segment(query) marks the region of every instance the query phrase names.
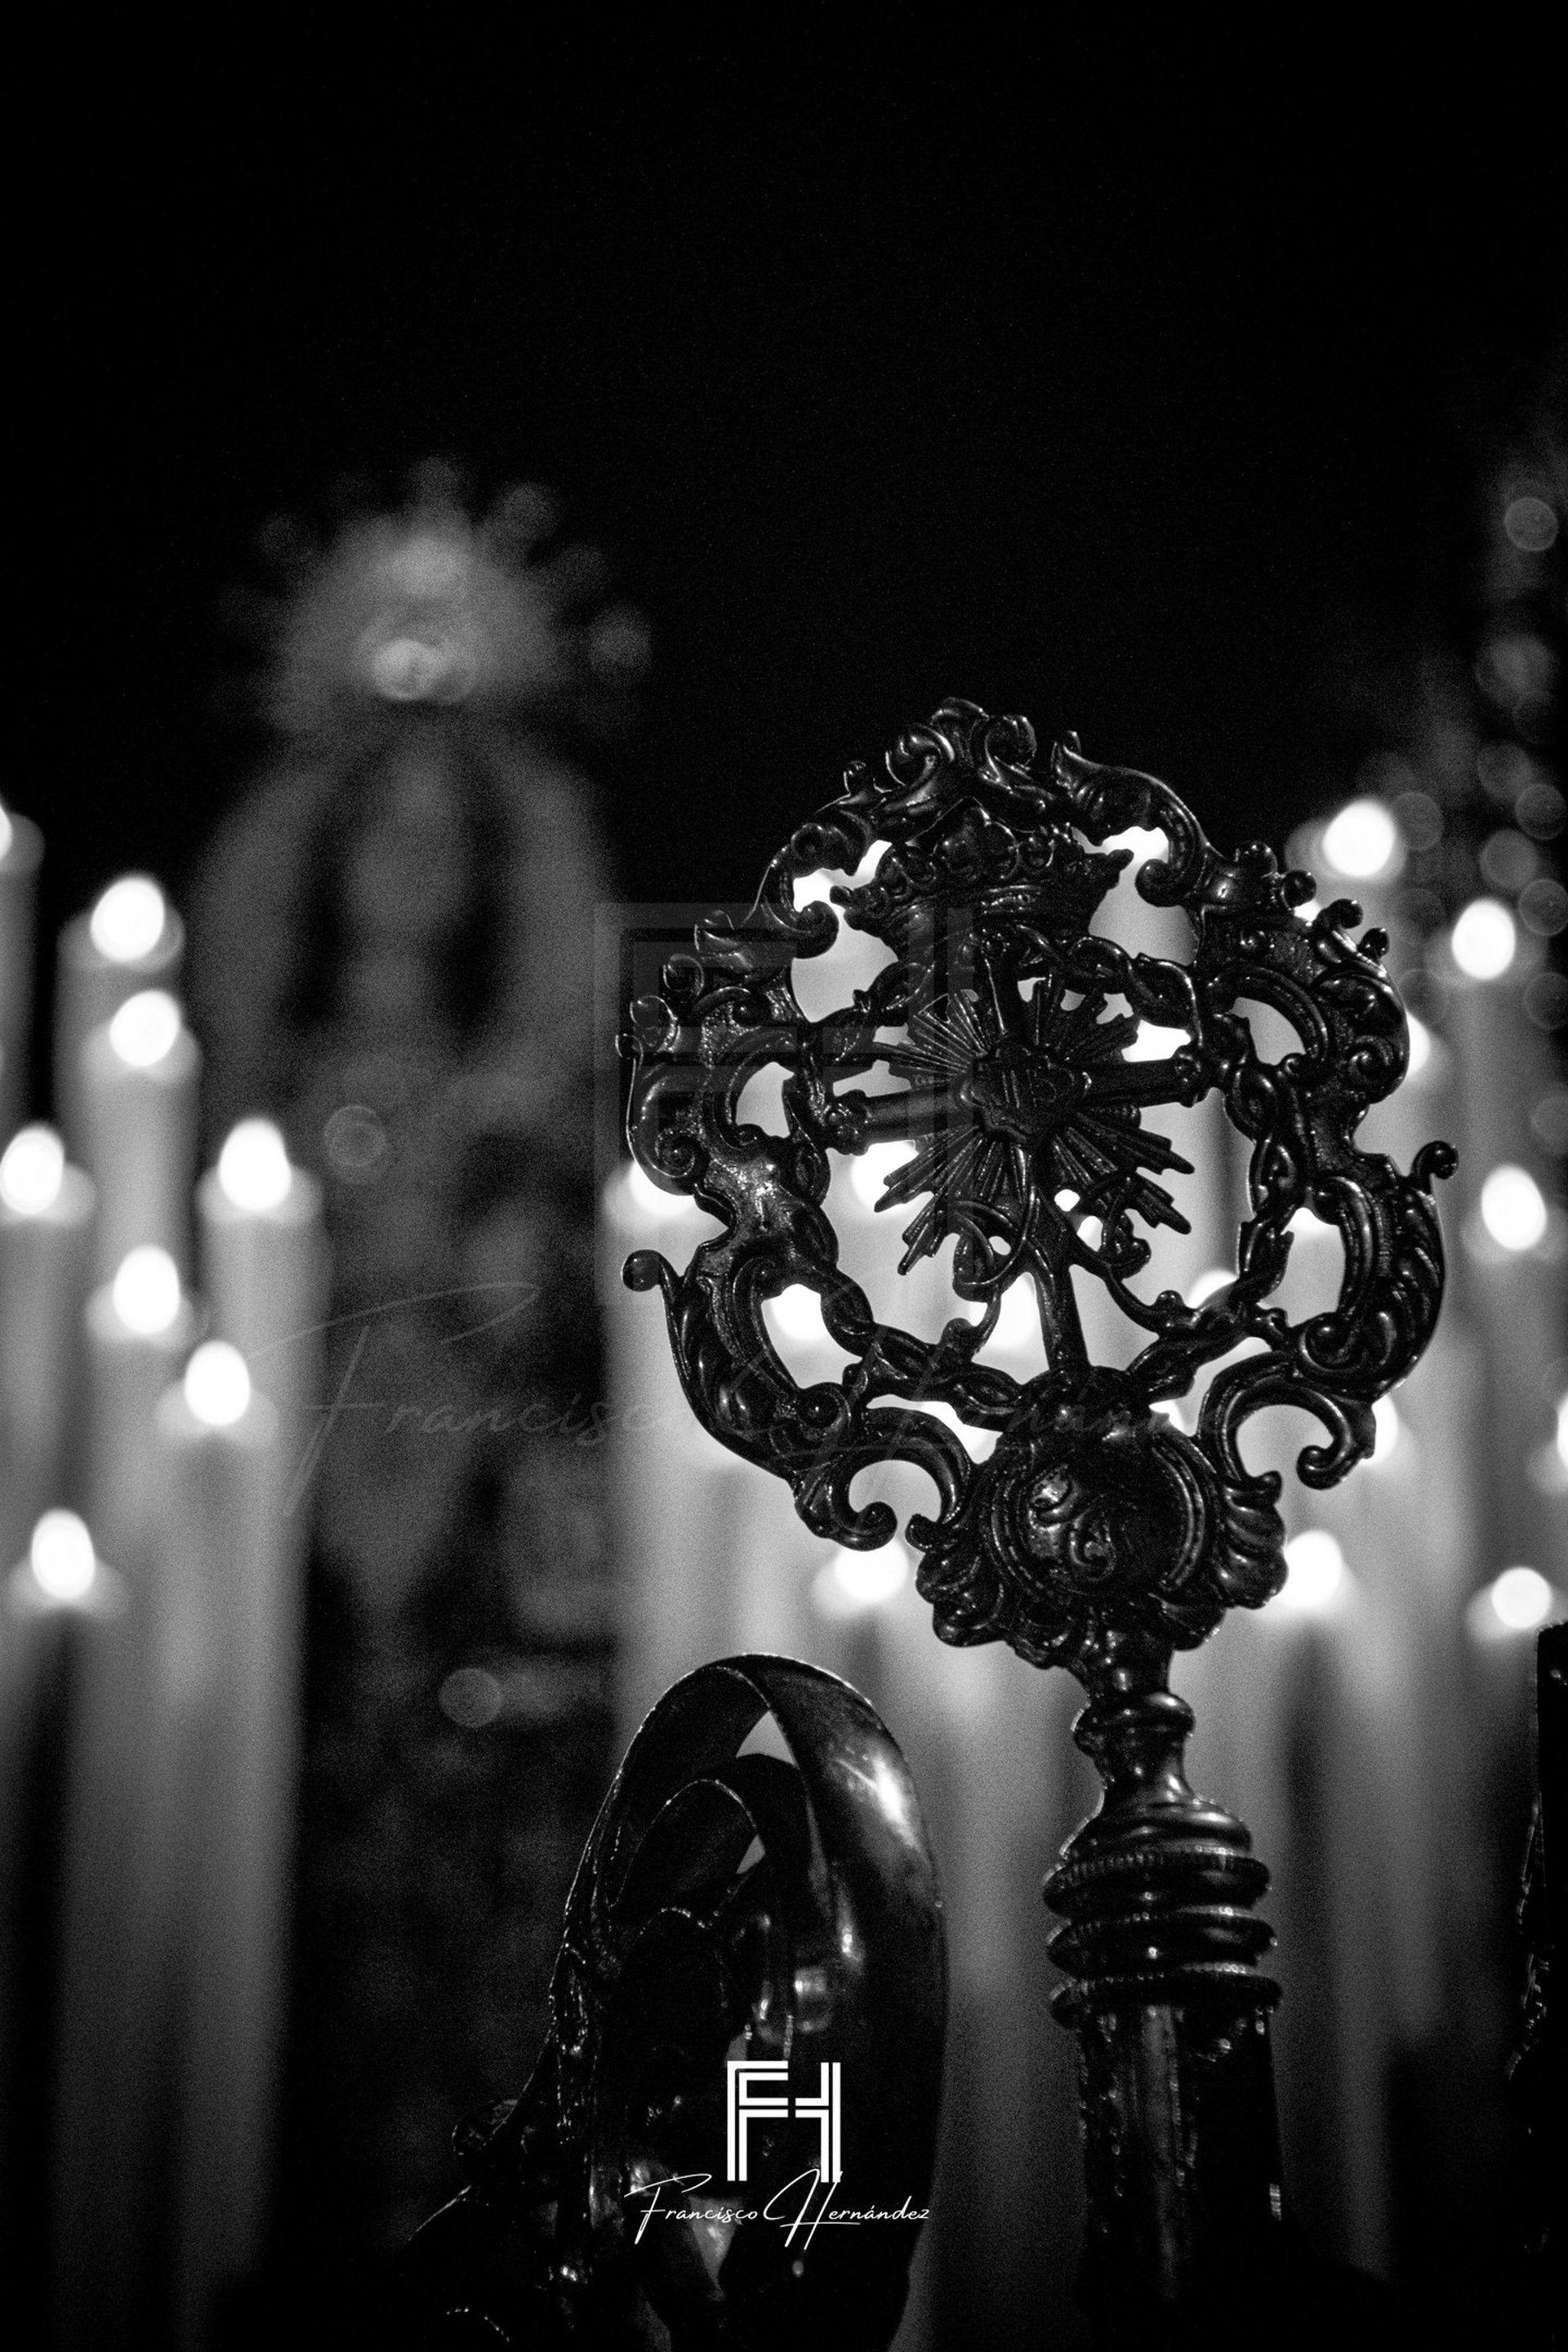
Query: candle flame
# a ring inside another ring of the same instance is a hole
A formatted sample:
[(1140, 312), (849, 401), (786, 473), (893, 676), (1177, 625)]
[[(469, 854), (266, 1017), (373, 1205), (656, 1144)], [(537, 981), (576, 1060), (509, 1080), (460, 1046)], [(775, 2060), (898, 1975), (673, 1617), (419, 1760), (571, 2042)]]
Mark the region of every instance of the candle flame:
[(279, 1207), (289, 1193), (293, 1179), (283, 1138), (275, 1125), (263, 1118), (250, 1118), (238, 1123), (224, 1143), (217, 1167), (218, 1183), (226, 1198), (236, 1207), (251, 1212), (263, 1212)]
[(52, 1599), (66, 1601), (83, 1598), (92, 1587), (98, 1565), (90, 1535), (84, 1522), (74, 1513), (56, 1508), (42, 1515), (34, 1530), (29, 1549), (31, 1571), (38, 1586)]
[(111, 1291), (113, 1307), (127, 1328), (140, 1336), (155, 1336), (171, 1328), (178, 1318), (181, 1301), (180, 1277), (173, 1257), (160, 1246), (146, 1244), (132, 1249), (123, 1259), (114, 1277)]
[(98, 898), (89, 917), (89, 930), (91, 942), (109, 961), (126, 965), (142, 961), (153, 951), (164, 935), (168, 912), (163, 894), (156, 882), (145, 875), (129, 875), (110, 885)]
[(143, 991), (129, 998), (121, 1004), (109, 1024), (110, 1045), (121, 1059), (132, 1067), (149, 1069), (166, 1058), (174, 1045), (182, 1025), (181, 1010), (174, 998), (162, 991)]
[(1314, 1614), (1330, 1609), (1342, 1595), (1349, 1575), (1341, 1546), (1332, 1533), (1318, 1528), (1303, 1531), (1285, 1545), (1287, 1581), (1280, 1597), (1294, 1609)]
[(1485, 897), (1469, 902), (1456, 920), (1450, 943), (1456, 965), (1468, 977), (1483, 981), (1500, 977), (1513, 961), (1517, 941), (1516, 928), (1510, 912), (1500, 900)]
[(1379, 801), (1364, 798), (1349, 803), (1328, 824), (1321, 845), (1326, 860), (1342, 876), (1366, 880), (1383, 873), (1394, 861), (1400, 846), (1398, 830), (1391, 814)]
[(1480, 1219), (1492, 1240), (1508, 1252), (1521, 1254), (1533, 1249), (1544, 1237), (1550, 1222), (1546, 1203), (1538, 1185), (1527, 1171), (1512, 1163), (1504, 1163), (1492, 1170), (1482, 1183), (1479, 1198)]
[(19, 1214), (37, 1215), (46, 1213), (58, 1200), (64, 1181), (65, 1151), (59, 1136), (47, 1126), (37, 1125), (20, 1129), (0, 1159), (0, 1200)]
[(251, 1381), (242, 1354), (229, 1343), (216, 1340), (205, 1343), (195, 1351), (187, 1367), (184, 1385), (185, 1400), (193, 1415), (205, 1425), (216, 1428), (230, 1426), (242, 1419), (251, 1402)]
[(8, 854), (14, 836), (14, 826), (4, 803), (0, 802), (0, 861)]
[(1552, 1586), (1539, 1571), (1529, 1566), (1516, 1565), (1502, 1571), (1489, 1589), (1487, 1597), (1499, 1621), (1511, 1631), (1527, 1631), (1544, 1622), (1551, 1612), (1554, 1597)]
[(860, 1552), (838, 1546), (814, 1582), (812, 1597), (820, 1612), (831, 1618), (847, 1617), (887, 1603), (901, 1590), (910, 1578), (910, 1556), (903, 1543), (895, 1539), (874, 1552)]

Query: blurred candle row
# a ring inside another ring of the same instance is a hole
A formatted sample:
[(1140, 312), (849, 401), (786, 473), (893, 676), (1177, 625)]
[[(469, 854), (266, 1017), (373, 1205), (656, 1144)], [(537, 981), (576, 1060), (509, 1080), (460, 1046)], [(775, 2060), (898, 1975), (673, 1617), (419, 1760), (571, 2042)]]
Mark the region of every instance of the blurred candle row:
[(320, 1191), (265, 1120), (243, 1122), (197, 1183), (200, 1054), (177, 999), (184, 932), (157, 884), (142, 875), (117, 880), (59, 940), (53, 1073), (58, 1125), (16, 1124), (23, 1115), (37, 833), (14, 816), (0, 834), (0, 1095), (7, 1118), (0, 1174), (0, 1559), (13, 1562), (0, 1610), (0, 2179), (24, 2325), (61, 2347), (118, 2339), (200, 2343), (218, 2295), (256, 2263), (264, 2221), (281, 2032), (297, 1756), (305, 1516), (290, 1488), (318, 1402), (325, 1277)]

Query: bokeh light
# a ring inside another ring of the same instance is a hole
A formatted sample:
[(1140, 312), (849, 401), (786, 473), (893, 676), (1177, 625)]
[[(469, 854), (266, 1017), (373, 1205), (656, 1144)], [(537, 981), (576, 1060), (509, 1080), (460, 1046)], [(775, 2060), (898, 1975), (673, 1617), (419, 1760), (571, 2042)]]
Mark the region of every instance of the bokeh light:
[(21, 1129), (13, 1138), (0, 1160), (0, 1199), (17, 1214), (35, 1215), (45, 1213), (59, 1197), (64, 1180), (65, 1154), (61, 1139), (52, 1129), (40, 1124)]
[(1480, 1189), (1479, 1208), (1482, 1223), (1492, 1240), (1510, 1253), (1523, 1253), (1535, 1247), (1544, 1236), (1548, 1226), (1548, 1207), (1538, 1185), (1527, 1171), (1512, 1163), (1503, 1163), (1490, 1171)]
[(1531, 1566), (1518, 1565), (1503, 1570), (1486, 1592), (1491, 1607), (1500, 1623), (1511, 1631), (1526, 1631), (1544, 1623), (1550, 1614), (1554, 1598), (1552, 1589), (1545, 1577)]
[(97, 1560), (89, 1531), (81, 1518), (68, 1510), (52, 1509), (44, 1513), (35, 1527), (29, 1548), (30, 1569), (38, 1586), (51, 1598), (61, 1601), (80, 1600), (90, 1591), (96, 1577)]
[(291, 1190), (292, 1175), (283, 1139), (276, 1125), (259, 1118), (239, 1122), (227, 1137), (219, 1157), (217, 1171), (219, 1186), (227, 1200), (238, 1209), (260, 1213), (280, 1206)]
[(1348, 1572), (1341, 1546), (1331, 1532), (1313, 1528), (1300, 1534), (1286, 1543), (1284, 1554), (1289, 1575), (1280, 1597), (1293, 1608), (1310, 1612), (1322, 1611), (1332, 1604), (1346, 1585)]
[(1364, 798), (1350, 803), (1327, 824), (1321, 841), (1322, 855), (1340, 875), (1359, 879), (1370, 879), (1386, 871), (1394, 863), (1400, 845), (1397, 827), (1389, 810), (1378, 800)]
[(767, 1302), (768, 1313), (784, 1338), (800, 1342), (824, 1344), (830, 1342), (824, 1322), (819, 1295), (805, 1285), (792, 1283)]
[(693, 1204), (689, 1195), (666, 1192), (652, 1181), (638, 1164), (633, 1163), (627, 1168), (626, 1178), (626, 1193), (635, 1213), (643, 1219), (670, 1220), (688, 1213)]
[(230, 1426), (242, 1419), (251, 1402), (251, 1383), (245, 1360), (238, 1350), (225, 1341), (207, 1341), (195, 1351), (186, 1369), (184, 1385), (185, 1399), (192, 1414), (204, 1424), (216, 1428)]
[(163, 991), (143, 991), (127, 999), (109, 1024), (110, 1044), (121, 1060), (132, 1067), (148, 1070), (165, 1059), (174, 1045), (182, 1025), (181, 1011), (174, 999)]
[(911, 1559), (906, 1545), (895, 1538), (875, 1551), (858, 1551), (837, 1546), (816, 1579), (812, 1589), (813, 1601), (821, 1613), (834, 1619), (859, 1614), (890, 1601), (910, 1579)]
[(104, 890), (91, 910), (89, 921), (89, 937), (94, 947), (111, 963), (128, 964), (142, 961), (154, 950), (163, 939), (167, 922), (167, 905), (158, 883), (144, 875), (130, 875), (118, 879)]
[(1513, 961), (1517, 941), (1516, 929), (1510, 910), (1495, 898), (1482, 898), (1469, 902), (1455, 922), (1451, 942), (1454, 959), (1460, 971), (1475, 980), (1495, 979), (1506, 971)]
[(145, 1244), (131, 1250), (121, 1263), (111, 1285), (111, 1302), (121, 1323), (137, 1336), (153, 1337), (169, 1330), (177, 1320), (182, 1301), (179, 1272), (170, 1253), (158, 1246)]
[(1525, 494), (1510, 500), (1504, 512), (1503, 528), (1511, 543), (1522, 551), (1532, 554), (1545, 552), (1555, 542), (1559, 530), (1558, 519), (1551, 505), (1538, 496)]

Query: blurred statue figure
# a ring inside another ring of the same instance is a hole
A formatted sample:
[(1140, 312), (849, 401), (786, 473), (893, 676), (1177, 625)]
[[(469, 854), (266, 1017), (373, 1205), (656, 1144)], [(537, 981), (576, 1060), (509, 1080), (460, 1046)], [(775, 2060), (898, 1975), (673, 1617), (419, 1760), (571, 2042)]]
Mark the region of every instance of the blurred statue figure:
[(278, 2238), (280, 2272), (321, 2278), (397, 2245), (451, 2186), (447, 2141), (458, 2118), (521, 2083), (534, 2056), (568, 1879), (610, 1772), (612, 1623), (603, 1475), (600, 1340), (593, 1294), (591, 970), (594, 906), (606, 887), (591, 790), (564, 751), (629, 697), (645, 647), (637, 615), (592, 608), (602, 576), (584, 550), (541, 559), (554, 523), (544, 492), (517, 488), (475, 525), (445, 472), (424, 468), (402, 513), (362, 515), (313, 560), (279, 527), (272, 549), (293, 573), (267, 688), (276, 758), (212, 843), (193, 903), (193, 1005), (208, 1057), (210, 1147), (237, 1118), (265, 1111), (325, 1184), (334, 1272), (324, 1412), (293, 1491), (312, 1519), (294, 2010)]

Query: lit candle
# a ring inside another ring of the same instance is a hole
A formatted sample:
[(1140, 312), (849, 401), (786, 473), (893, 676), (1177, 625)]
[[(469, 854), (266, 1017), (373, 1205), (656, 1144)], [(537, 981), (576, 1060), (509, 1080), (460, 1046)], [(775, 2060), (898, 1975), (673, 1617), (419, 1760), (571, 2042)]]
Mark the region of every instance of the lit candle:
[(159, 1402), (155, 1435), (168, 1514), (158, 1603), (163, 1697), (177, 1756), (170, 1790), (184, 1810), (172, 1843), (183, 1866), (174, 1915), (183, 1969), (174, 2265), (180, 2299), (179, 2340), (204, 2342), (215, 2295), (250, 2269), (259, 2255), (269, 2178), (282, 2021), (292, 1811), (299, 1738), (298, 1622), (291, 1580), (281, 1572), (270, 1498), (276, 1487), (277, 1413), (253, 1389), (243, 1357), (228, 1343), (210, 1340), (194, 1353), (183, 1381)]
[(279, 1511), (295, 1528), (291, 1549), (298, 1553), (307, 1521), (300, 1493), (321, 1404), (328, 1276), (321, 1186), (308, 1172), (290, 1164), (280, 1132), (266, 1119), (247, 1119), (230, 1132), (215, 1170), (204, 1176), (197, 1191), (203, 1288), (211, 1308), (213, 1333), (242, 1352), (258, 1391), (277, 1408), (280, 1423)]
[(196, 1338), (196, 1314), (182, 1289), (177, 1266), (167, 1252), (154, 1244), (142, 1244), (127, 1253), (111, 1283), (92, 1293), (85, 1309), (87, 1431), (83, 1480), (89, 1517), (105, 1549), (139, 1587), (153, 1570), (161, 1514), (158, 1466), (153, 1441), (156, 1403), (177, 1376)]
[(42, 835), (34, 823), (0, 806), (0, 1145), (8, 1139), (26, 1110), (28, 1049), (32, 1001), (35, 905), (37, 873), (43, 851)]
[(81, 1117), (87, 1143), (86, 1162), (100, 1189), (94, 1265), (100, 1280), (110, 1279), (130, 1249), (151, 1243), (167, 1250), (184, 1274), (189, 1264), (189, 1204), (195, 1167), (200, 1053), (174, 998), (158, 990), (129, 996), (110, 1021), (89, 1034), (81, 1049), (79, 1068)]
[(76, 1392), (81, 1307), (88, 1280), (95, 1189), (82, 1171), (68, 1165), (59, 1138), (48, 1128), (30, 1127), (18, 1131), (0, 1159), (0, 1539), (2, 1559), (16, 1557), (39, 1513), (65, 1497), (73, 1470), (68, 1455), (72, 1398)]
[[(12, 1573), (4, 1599), (0, 1664), (0, 2032), (5, 2043), (0, 2118), (0, 2187), (18, 2257), (8, 2282), (8, 2312), (25, 2336), (67, 2341), (51, 2324), (50, 2248), (63, 2247), (58, 2200), (69, 2164), (94, 2161), (97, 2126), (113, 2127), (109, 2083), (95, 2079), (124, 1920), (135, 1898), (134, 1862), (125, 1831), (123, 1795), (132, 1728), (125, 1704), (126, 1612), (124, 1587), (97, 1558), (87, 1527), (71, 1513), (53, 1509), (38, 1519), (26, 1560)], [(94, 2212), (94, 2259), (108, 2242), (127, 2250), (121, 2198), (111, 2181), (103, 2210)]]
[(104, 890), (89, 911), (66, 925), (58, 941), (54, 1046), (55, 1112), (70, 1150), (85, 1156), (80, 1086), (80, 1051), (89, 1034), (110, 1020), (126, 998), (153, 988), (177, 987), (184, 950), (184, 928), (157, 883), (144, 874), (121, 877)]
[[(1534, 1566), (1517, 1563), (1507, 1568), (1475, 1595), (1464, 1613), (1468, 1652), (1468, 1680), (1477, 1701), (1478, 1780), (1491, 1823), (1506, 1822), (1511, 1843), (1505, 1851), (1517, 1854), (1533, 1782), (1532, 1728), (1536, 1635), (1542, 1626), (1563, 1618), (1568, 1601)], [(1506, 1869), (1494, 1832), (1491, 1865), (1500, 1878)]]
[(1527, 1156), (1532, 1140), (1528, 1125), (1528, 1081), (1532, 1074), (1543, 1075), (1546, 1050), (1522, 1013), (1521, 994), (1534, 942), (1521, 939), (1510, 910), (1499, 899), (1485, 897), (1472, 901), (1459, 914), (1448, 937), (1442, 974), (1449, 989), (1447, 1035), (1457, 1061), (1459, 1167), (1456, 1177), (1457, 1202), (1469, 1211), (1485, 1173), (1497, 1163)]

